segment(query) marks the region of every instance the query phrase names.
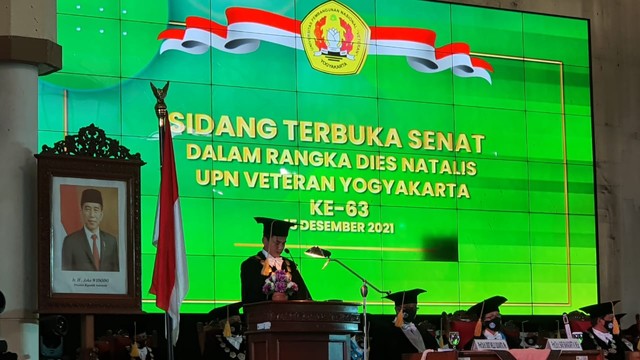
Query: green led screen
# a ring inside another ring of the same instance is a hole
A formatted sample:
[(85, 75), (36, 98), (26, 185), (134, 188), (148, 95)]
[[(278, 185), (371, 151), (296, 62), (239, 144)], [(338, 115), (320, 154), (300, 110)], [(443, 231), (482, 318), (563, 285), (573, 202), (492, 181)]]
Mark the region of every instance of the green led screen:
[[(315, 300), (360, 301), (360, 280), (334, 262), (323, 269), (324, 261), (304, 256), (304, 251), (315, 244), (326, 249), (381, 290), (396, 291), (418, 287), (428, 290), (421, 298), (424, 313), (452, 312), (499, 293), (510, 299), (502, 311), (508, 314), (558, 314), (597, 301), (596, 246), (588, 21), (415, 0), (337, 1), (118, 1), (58, 0), (58, 40), (64, 49), (64, 70), (40, 79), (39, 143), (49, 145), (93, 122), (134, 152), (140, 152), (147, 165), (142, 168), (142, 291), (145, 311), (157, 311), (149, 290), (156, 248), (151, 245), (160, 178), (157, 121), (149, 81), (160, 87), (171, 81), (167, 101), (174, 139), (191, 288), (181, 310), (185, 312), (206, 312), (216, 305), (240, 300), (239, 263), (261, 249), (261, 226), (253, 222), (254, 215), (286, 219), (299, 223), (286, 242)], [(391, 303), (370, 290), (369, 312), (392, 313)]]

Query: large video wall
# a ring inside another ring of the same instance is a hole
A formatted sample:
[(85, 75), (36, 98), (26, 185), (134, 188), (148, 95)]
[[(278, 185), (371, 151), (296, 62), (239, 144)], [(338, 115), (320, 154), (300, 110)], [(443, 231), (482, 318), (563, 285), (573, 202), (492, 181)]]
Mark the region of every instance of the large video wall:
[[(422, 313), (452, 312), (497, 294), (510, 299), (502, 309), (505, 314), (558, 314), (597, 301), (597, 274), (588, 21), (417, 0), (340, 1), (303, 0), (127, 1), (58, 0), (58, 40), (64, 50), (64, 70), (40, 79), (39, 143), (49, 145), (93, 122), (148, 162), (142, 169), (142, 286), (145, 311), (158, 311), (149, 290), (156, 250), (151, 244), (159, 184), (158, 132), (150, 81), (159, 87), (170, 81), (167, 103), (174, 137), (191, 289), (182, 308), (184, 312), (205, 312), (218, 305), (240, 300), (239, 263), (261, 249), (261, 228), (252, 218), (257, 216), (287, 219), (299, 224), (286, 241), (315, 300), (360, 301), (360, 280), (334, 262), (323, 269), (324, 261), (303, 255), (314, 244), (326, 249), (381, 290), (396, 291), (418, 287), (429, 291), (420, 297)], [(391, 303), (370, 289), (368, 312), (392, 313)]]

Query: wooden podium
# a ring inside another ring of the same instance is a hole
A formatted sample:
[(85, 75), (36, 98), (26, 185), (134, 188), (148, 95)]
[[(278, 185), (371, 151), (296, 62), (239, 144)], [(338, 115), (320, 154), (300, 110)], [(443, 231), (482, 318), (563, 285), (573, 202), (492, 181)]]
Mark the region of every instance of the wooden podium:
[(358, 332), (358, 325), (360, 321), (360, 315), (358, 309), (359, 304), (340, 302), (318, 302), (302, 300), (274, 302), (273, 301), (248, 304), (244, 306), (244, 313), (246, 317), (247, 327), (246, 333), (248, 345), (247, 354), (249, 360), (350, 360), (350, 335)]

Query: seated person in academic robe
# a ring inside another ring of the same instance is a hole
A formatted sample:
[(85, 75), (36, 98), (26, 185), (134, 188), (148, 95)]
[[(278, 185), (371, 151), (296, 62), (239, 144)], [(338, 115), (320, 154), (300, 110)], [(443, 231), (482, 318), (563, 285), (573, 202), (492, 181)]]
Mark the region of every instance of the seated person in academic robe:
[[(467, 314), (476, 316), (481, 326), (478, 326), (479, 333), (474, 333), (474, 339), (505, 340), (510, 348), (520, 348), (520, 339), (509, 337), (502, 329), (502, 320), (499, 307), (508, 300), (502, 296), (494, 296), (474, 305), (467, 310)], [(473, 339), (463, 346), (466, 349), (470, 349), (473, 343)]]
[[(637, 343), (638, 343), (633, 335), (628, 332), (629, 328), (628, 328), (624, 330), (621, 330), (620, 335), (622, 341), (626, 346), (626, 351), (638, 351), (637, 348)], [(615, 314), (615, 317), (619, 325), (621, 326), (621, 319), (627, 314), (625, 313), (621, 313), (619, 314)]]
[(294, 262), (281, 256), (285, 246), (290, 227), (296, 225), (290, 222), (268, 218), (260, 217), (255, 217), (256, 222), (263, 225), (262, 234), (263, 250), (245, 260), (241, 265), (241, 280), (242, 302), (245, 304), (271, 300), (271, 295), (266, 295), (263, 291), (263, 287), (267, 278), (274, 272), (278, 270), (282, 270), (286, 272), (290, 278), (298, 286), (298, 291), (289, 296), (289, 300), (310, 300), (311, 296), (303, 279)]
[(205, 328), (205, 344), (201, 359), (208, 360), (220, 360), (229, 359), (246, 360), (246, 339), (243, 333), (243, 325), (239, 310), (242, 306), (241, 302), (231, 304), (216, 308), (209, 312), (212, 320)]
[(425, 327), (414, 323), (418, 309), (417, 302), (418, 295), (427, 291), (421, 289), (415, 289), (389, 294), (386, 298), (394, 301), (396, 316), (392, 323), (388, 324), (389, 328), (384, 338), (373, 339), (376, 344), (372, 348), (372, 358), (388, 360), (400, 360), (402, 355), (406, 353), (421, 353), (428, 349), (434, 350), (438, 349), (438, 343), (434, 336), (429, 333)]
[[(639, 351), (637, 347), (640, 341), (640, 314), (636, 313), (635, 318), (635, 322), (622, 331), (621, 335), (628, 340), (634, 345), (634, 351)], [(615, 317), (620, 317), (617, 313)], [(640, 353), (638, 353), (638, 357), (640, 358)]]
[(640, 314), (636, 313), (635, 318), (635, 322), (624, 330), (624, 334), (632, 343), (637, 344), (640, 339)]
[(614, 301), (586, 306), (579, 309), (590, 315), (592, 327), (583, 333), (582, 346), (583, 350), (601, 350), (607, 360), (625, 360), (625, 352), (629, 350), (619, 335), (620, 331), (619, 323), (614, 315), (614, 305), (620, 301)]
[[(636, 324), (634, 324), (629, 327), (621, 331), (620, 332), (620, 337), (622, 341), (627, 347), (624, 351), (638, 351), (638, 339), (634, 332), (635, 328), (636, 328)], [(616, 320), (618, 320), (618, 324), (622, 327), (622, 323), (620, 320), (628, 313), (622, 313), (620, 314), (616, 314)], [(640, 315), (636, 314), (636, 321)], [(640, 354), (637, 355), (640, 357)]]

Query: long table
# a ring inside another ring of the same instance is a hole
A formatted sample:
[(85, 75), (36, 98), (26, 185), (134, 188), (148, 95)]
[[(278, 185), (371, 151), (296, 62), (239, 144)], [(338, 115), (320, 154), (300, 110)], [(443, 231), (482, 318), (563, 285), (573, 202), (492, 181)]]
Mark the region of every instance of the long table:
[[(427, 354), (427, 360), (517, 360), (524, 355), (529, 360), (538, 358), (546, 350), (530, 349), (519, 349), (513, 352), (507, 351), (458, 351), (436, 352), (431, 352)], [(596, 350), (580, 351), (560, 351), (556, 350), (548, 351), (549, 353), (545, 360), (603, 360), (602, 353)], [(402, 354), (402, 360), (421, 360), (422, 353)]]

